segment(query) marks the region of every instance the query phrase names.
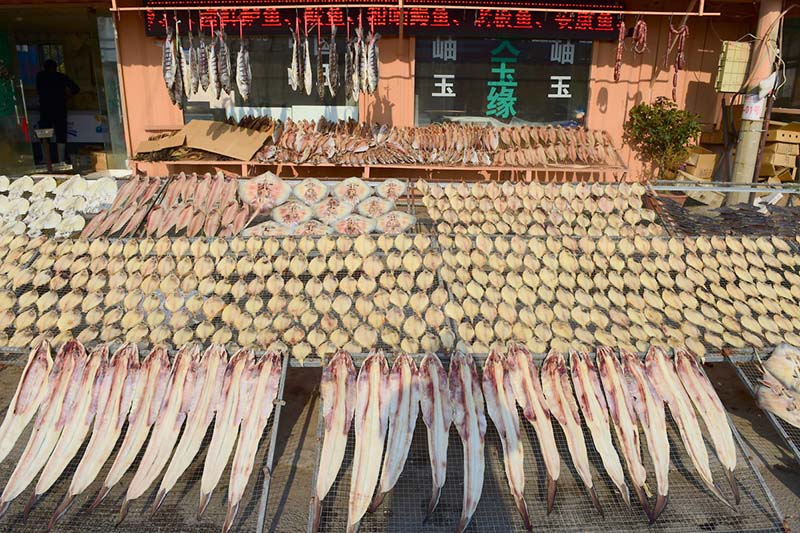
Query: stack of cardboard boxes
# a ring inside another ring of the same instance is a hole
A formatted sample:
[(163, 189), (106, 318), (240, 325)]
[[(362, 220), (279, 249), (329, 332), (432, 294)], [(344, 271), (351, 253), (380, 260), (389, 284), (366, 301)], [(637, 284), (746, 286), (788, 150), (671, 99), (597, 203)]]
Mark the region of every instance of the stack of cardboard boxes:
[(797, 156), (800, 152), (800, 123), (795, 122), (777, 127), (771, 127), (767, 133), (766, 138), (767, 143), (763, 152), (759, 174), (760, 180), (771, 182), (795, 181)]

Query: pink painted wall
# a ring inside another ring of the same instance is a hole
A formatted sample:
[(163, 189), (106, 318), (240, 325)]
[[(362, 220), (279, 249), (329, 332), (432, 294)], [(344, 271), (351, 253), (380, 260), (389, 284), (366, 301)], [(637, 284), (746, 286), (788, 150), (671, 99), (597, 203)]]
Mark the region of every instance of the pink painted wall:
[[(641, 164), (629, 150), (622, 146), (623, 124), (631, 107), (642, 102), (652, 102), (659, 96), (671, 97), (675, 50), (670, 56), (670, 64), (665, 68), (664, 61), (669, 31), (669, 19), (662, 17), (647, 17), (648, 31), (648, 50), (642, 55), (634, 55), (628, 38), (623, 59), (620, 82), (614, 82), (613, 75), (617, 42), (596, 42), (594, 46), (587, 120), (588, 128), (607, 130), (621, 151), (623, 158), (630, 167), (633, 175), (640, 173)], [(713, 89), (722, 40), (735, 40), (749, 31), (750, 24), (726, 21), (709, 17), (689, 20), (689, 34), (685, 46), (686, 70), (678, 73), (677, 98), (678, 106), (700, 116), (701, 122), (710, 128), (719, 121), (721, 114), (721, 95)], [(632, 16), (625, 20), (631, 28), (636, 21)]]

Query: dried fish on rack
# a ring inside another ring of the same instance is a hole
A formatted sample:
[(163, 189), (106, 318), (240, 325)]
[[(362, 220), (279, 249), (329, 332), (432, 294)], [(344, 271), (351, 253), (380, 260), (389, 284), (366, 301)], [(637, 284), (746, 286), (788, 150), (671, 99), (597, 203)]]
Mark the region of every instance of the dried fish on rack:
[(211, 345), (204, 353), (196, 368), (195, 384), (190, 404), (187, 409), (189, 414), (186, 423), (186, 427), (175, 449), (174, 453), (165, 473), (152, 507), (153, 512), (157, 511), (180, 476), (189, 466), (199, 450), (208, 428), (217, 411), (227, 363), (227, 354), (223, 346), (217, 345)]
[(647, 500), (645, 488), (646, 471), (642, 463), (636, 412), (634, 407), (634, 403), (638, 397), (632, 397), (628, 388), (629, 382), (624, 374), (621, 364), (610, 349), (600, 345), (597, 349), (597, 365), (604, 390), (610, 416), (624, 458), (638, 499), (649, 519), (653, 520)]
[(526, 530), (531, 531), (532, 527), (524, 494), (524, 471), (523, 464), (524, 456), (520, 437), (519, 420), (513, 394), (510, 373), (506, 371), (506, 366), (505, 358), (497, 350), (491, 350), (484, 364), (482, 380), (484, 396), (489, 415), (499, 433), (503, 450), (503, 458), (507, 480), (511, 489), (517, 508), (523, 520)]
[(211, 499), (212, 492), (219, 480), (233, 450), (239, 431), (240, 424), (249, 405), (241, 396), (242, 382), (247, 371), (254, 364), (251, 352), (247, 349), (241, 349), (228, 361), (218, 410), (215, 420), (211, 443), (208, 448), (201, 483), (201, 494), (198, 515), (202, 515)]
[(199, 83), (200, 87), (205, 91), (208, 89), (211, 83), (210, 76), (210, 64), (209, 55), (205, 39), (203, 35), (200, 35), (200, 41), (197, 53), (197, 67)]
[(222, 531), (228, 533), (238, 512), (240, 502), (252, 471), (259, 442), (272, 412), (280, 381), (282, 362), (282, 353), (272, 351), (267, 353), (251, 368), (246, 380), (245, 398), (252, 407), (242, 421), (239, 438), (233, 460), (228, 490), (228, 509)]
[(64, 421), (68, 413), (64, 412), (65, 402), (77, 393), (76, 389), (80, 387), (80, 379), (73, 380), (73, 373), (77, 367), (81, 373), (86, 357), (84, 346), (73, 340), (64, 344), (56, 355), (49, 379), (47, 396), (41, 406), (30, 437), (26, 446), (0, 497), (0, 515), (5, 514), (13, 500), (20, 495), (44, 466), (57, 443), (64, 426)]
[(646, 372), (645, 366), (637, 356), (625, 350), (620, 350), (624, 372), (633, 408), (644, 431), (648, 449), (654, 466), (657, 485), (657, 492), (656, 503), (650, 515), (650, 522), (654, 523), (666, 507), (668, 501), (670, 453), (670, 447), (667, 435), (666, 417), (663, 400), (653, 386)]
[(586, 487), (595, 508), (603, 516), (603, 511), (594, 488), (587, 452), (580, 421), (579, 409), (574, 397), (569, 381), (567, 368), (563, 357), (559, 352), (551, 350), (545, 359), (542, 368), (542, 387), (550, 412), (554, 416), (561, 426), (567, 439), (568, 447), (575, 467)]
[(105, 499), (112, 489), (129, 469), (145, 442), (152, 426), (159, 415), (164, 401), (164, 396), (167, 390), (171, 368), (166, 348), (160, 345), (154, 347), (143, 360), (140, 366), (135, 386), (132, 392), (130, 411), (127, 417), (128, 427), (120, 449), (105, 478), (103, 484), (90, 508), (94, 509)]
[(570, 367), (575, 394), (592, 438), (593, 443), (599, 454), (607, 473), (619, 491), (627, 507), (630, 508), (630, 497), (622, 466), (612, 440), (609, 424), (608, 409), (596, 367), (589, 358), (588, 354), (570, 350)]
[(427, 509), (426, 520), (431, 516), (438, 504), (441, 492), (446, 477), (447, 451), (450, 427), (452, 423), (453, 413), (450, 401), (450, 395), (447, 375), (438, 357), (432, 353), (427, 353), (421, 362), (419, 368), (420, 396), (420, 405), (424, 422), (427, 428), (428, 447), (432, 473), (432, 494)]
[(701, 479), (711, 493), (728, 506), (732, 507), (730, 503), (725, 499), (713, 481), (706, 448), (703, 439), (699, 424), (689, 397), (683, 387), (673, 364), (662, 348), (652, 346), (648, 352), (645, 360), (646, 372), (652, 384), (660, 396), (669, 407), (673, 418), (678, 426), (684, 446)]
[(728, 420), (727, 414), (716, 392), (694, 356), (684, 349), (675, 348), (675, 368), (685, 390), (704, 422), (720, 462), (724, 467), (736, 504), (740, 504), (740, 495), (734, 473), (736, 465), (736, 447)]
[(356, 441), (353, 461), (349, 499), (347, 531), (356, 531), (361, 519), (366, 512), (372, 499), (379, 477), (381, 460), (386, 436), (389, 403), (386, 394), (388, 382), (388, 366), (385, 357), (381, 349), (370, 353), (361, 366), (356, 383), (355, 429)]
[(325, 88), (327, 84), (325, 76), (324, 64), (322, 60), (322, 39), (320, 35), (317, 40), (316, 69), (317, 93), (318, 98), (321, 102), (324, 101), (325, 95)]
[(196, 379), (196, 364), (199, 353), (198, 345), (184, 345), (176, 354), (166, 396), (160, 412), (151, 432), (151, 437), (135, 474), (129, 485), (121, 507), (117, 525), (125, 519), (131, 501), (141, 496), (153, 482), (167, 463), (177, 440), (187, 414), (187, 407), (193, 393)]
[(416, 364), (412, 358), (406, 354), (400, 354), (394, 359), (388, 380), (388, 428), (387, 445), (378, 490), (369, 508), (373, 512), (379, 507), (386, 494), (394, 487), (405, 465), (419, 412), (420, 392), (419, 376)]
[(41, 405), (48, 397), (50, 373), (53, 365), (49, 341), (42, 339), (30, 352), (16, 390), (8, 407), (0, 429), (0, 462), (4, 460), (13, 447), (21, 434)]
[(507, 370), (515, 397), (522, 410), (525, 417), (534, 427), (547, 470), (548, 486), (548, 498), (547, 509), (548, 515), (552, 510), (556, 493), (556, 483), (560, 475), (560, 458), (554, 438), (550, 412), (543, 394), (538, 371), (530, 351), (523, 345), (516, 343), (509, 343), (506, 360)]
[(84, 360), (80, 362), (73, 372), (72, 383), (63, 408), (62, 418), (63, 430), (53, 451), (44, 467), (25, 510), (25, 517), (39, 498), (52, 487), (72, 459), (79, 450), (89, 430), (97, 410), (99, 396), (102, 392), (100, 388), (104, 381), (108, 363), (108, 346), (102, 343)]
[(323, 500), (333, 484), (343, 461), (350, 427), (356, 409), (356, 371), (349, 353), (339, 350), (333, 356), (323, 370), (320, 386), (320, 394), (322, 399), (325, 427), (315, 489), (315, 512), (311, 530), (317, 531), (320, 523)]
[(484, 398), (472, 355), (455, 352), (451, 357), (448, 379), (451, 406), (453, 407), (453, 421), (461, 438), (464, 456), (464, 497), (462, 511), (458, 526), (458, 532), (466, 531), (482, 494), (485, 465), (484, 448), (486, 425)]

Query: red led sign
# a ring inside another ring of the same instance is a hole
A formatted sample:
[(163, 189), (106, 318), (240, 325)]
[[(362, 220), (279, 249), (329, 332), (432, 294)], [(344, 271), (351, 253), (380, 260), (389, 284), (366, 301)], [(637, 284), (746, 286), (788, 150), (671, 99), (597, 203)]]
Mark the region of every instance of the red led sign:
[[(549, 13), (503, 9), (435, 9), (408, 7), (403, 10), (403, 28), (406, 35), (440, 35), (488, 37), (521, 37), (535, 39), (611, 40), (616, 38), (619, 16), (612, 12), (621, 8), (617, 3), (613, 11), (597, 13)], [(262, 9), (183, 11), (176, 4), (175, 11), (147, 11), (145, 15), (146, 35), (162, 37), (165, 33), (165, 13), (169, 24), (174, 24), (176, 16), (182, 22), (179, 26), (183, 33), (188, 29), (187, 17), (192, 16), (194, 27), (207, 34), (212, 28), (224, 27), (229, 34), (239, 33), (240, 23), (244, 35), (286, 33), (295, 27), (295, 20), (299, 18), (301, 27), (313, 28), (318, 24), (330, 29), (331, 24), (343, 28), (349, 20), (351, 31), (361, 18), (365, 25), (384, 35), (398, 34), (400, 15), (398, 7), (376, 6), (362, 9), (341, 7), (307, 8), (302, 10), (266, 8)], [(162, 5), (171, 0), (156, 0), (149, 3)], [(416, 0), (405, 0), (407, 6)]]

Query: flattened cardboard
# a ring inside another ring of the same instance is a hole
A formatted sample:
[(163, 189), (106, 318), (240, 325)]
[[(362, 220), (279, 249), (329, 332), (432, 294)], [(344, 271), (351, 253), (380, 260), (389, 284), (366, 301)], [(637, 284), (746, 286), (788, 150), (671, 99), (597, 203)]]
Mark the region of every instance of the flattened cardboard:
[(189, 122), (182, 130), (186, 137), (186, 143), (187, 147), (198, 149), (229, 157), (235, 160), (250, 161), (267, 140), (269, 134), (214, 121), (196, 119)]
[(186, 139), (186, 135), (182, 130), (172, 135), (160, 138), (156, 140), (150, 140), (142, 141), (137, 148), (137, 153), (145, 153), (154, 152), (170, 148), (176, 148), (182, 146)]

